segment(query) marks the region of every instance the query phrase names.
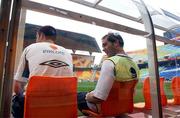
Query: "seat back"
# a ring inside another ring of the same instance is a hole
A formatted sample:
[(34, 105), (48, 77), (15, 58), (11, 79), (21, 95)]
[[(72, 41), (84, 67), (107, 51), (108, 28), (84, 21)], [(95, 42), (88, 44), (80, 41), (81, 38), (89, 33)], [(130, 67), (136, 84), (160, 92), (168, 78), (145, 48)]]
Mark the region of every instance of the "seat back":
[(102, 116), (117, 116), (123, 113), (124, 113), (132, 112), (133, 110), (133, 98), (134, 90), (135, 86), (138, 81), (139, 80), (134, 80), (130, 81), (122, 82), (115, 81), (110, 92), (108, 97), (106, 101), (104, 101), (101, 105), (101, 112)]
[[(150, 78), (148, 77), (146, 78), (145, 78), (143, 86), (143, 92), (145, 104), (145, 109), (151, 109), (152, 108), (151, 105), (151, 101), (150, 86)], [(168, 105), (167, 104), (167, 99), (164, 89), (164, 78), (162, 77), (160, 77), (160, 88), (161, 98), (161, 102), (162, 106)]]
[(77, 78), (75, 77), (52, 77), (38, 76), (35, 76), (31, 77), (27, 87), (27, 90), (25, 95), (24, 114), (24, 118), (77, 118)]
[(180, 77), (178, 76), (174, 77), (173, 77), (171, 86), (174, 99), (174, 104), (179, 105), (180, 105)]

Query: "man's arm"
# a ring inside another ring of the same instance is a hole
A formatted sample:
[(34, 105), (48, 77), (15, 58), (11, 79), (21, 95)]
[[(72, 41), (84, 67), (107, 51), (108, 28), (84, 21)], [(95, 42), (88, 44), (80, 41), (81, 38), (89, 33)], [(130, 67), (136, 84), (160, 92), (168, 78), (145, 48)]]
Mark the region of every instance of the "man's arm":
[(96, 103), (94, 104), (100, 103), (105, 100), (106, 100), (108, 96), (114, 82), (114, 77), (115, 79), (114, 72), (114, 66), (113, 62), (109, 60), (105, 60), (102, 65), (100, 76), (100, 78), (98, 80), (95, 90), (89, 93), (87, 93), (86, 98), (87, 101), (89, 102)]
[(27, 51), (25, 50), (27, 49), (26, 47), (22, 54), (20, 59), (18, 67), (15, 75), (14, 77), (13, 92), (14, 90), (15, 94), (19, 94), (23, 92), (24, 90), (24, 86), (26, 85), (28, 77), (29, 77), (29, 68), (28, 63), (25, 56)]
[(86, 96), (86, 98), (85, 99), (89, 102), (97, 104), (102, 102), (103, 100), (100, 99), (94, 96), (93, 93), (89, 92), (91, 93), (87, 93)]

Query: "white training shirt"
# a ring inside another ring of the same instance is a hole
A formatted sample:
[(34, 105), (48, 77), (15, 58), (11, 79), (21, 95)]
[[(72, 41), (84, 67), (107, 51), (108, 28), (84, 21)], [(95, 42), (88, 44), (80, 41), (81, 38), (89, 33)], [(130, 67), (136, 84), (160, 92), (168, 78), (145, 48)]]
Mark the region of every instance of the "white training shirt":
[[(113, 62), (109, 60), (105, 60), (102, 65), (100, 74), (100, 78), (98, 80), (95, 90), (91, 91), (95, 97), (96, 97), (102, 100), (106, 100), (112, 87), (113, 83), (115, 79), (114, 70), (114, 64)], [(97, 110), (95, 104), (91, 103), (87, 101), (87, 104), (90, 109), (96, 112)]]
[(34, 75), (43, 76), (72, 76), (73, 74), (73, 67), (72, 58), (71, 54), (68, 53), (66, 49), (62, 47), (52, 43), (46, 42), (38, 42), (40, 43), (36, 43), (32, 44), (25, 48), (21, 56), (18, 68), (16, 73), (14, 79), (23, 82), (27, 82), (28, 78), (22, 77), (23, 73), (25, 69), (26, 64), (28, 64), (29, 70), (29, 78)]
[(113, 84), (115, 79), (114, 70), (114, 64), (113, 62), (109, 60), (105, 60), (102, 65), (101, 71), (100, 73), (100, 77), (97, 83), (95, 90), (92, 91), (94, 96), (102, 100), (106, 100), (108, 96)]
[[(106, 100), (113, 85), (115, 79), (114, 70), (115, 66), (113, 62), (110, 60), (105, 60), (102, 65), (101, 69), (100, 76), (96, 85), (96, 88), (92, 91), (91, 91), (95, 97), (100, 99), (102, 100)], [(95, 104), (93, 104), (89, 102), (87, 102), (88, 107), (92, 110), (95, 111), (97, 111)], [(123, 54), (116, 54), (119, 55), (125, 56), (129, 57), (127, 55)]]

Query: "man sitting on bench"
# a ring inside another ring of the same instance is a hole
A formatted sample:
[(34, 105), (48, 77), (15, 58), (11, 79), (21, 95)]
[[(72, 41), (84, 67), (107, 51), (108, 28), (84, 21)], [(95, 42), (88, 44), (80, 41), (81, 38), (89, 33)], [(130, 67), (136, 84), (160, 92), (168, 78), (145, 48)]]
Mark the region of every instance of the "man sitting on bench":
[[(87, 93), (88, 92), (82, 92), (78, 93), (78, 107), (80, 111), (85, 110), (90, 110), (96, 112), (98, 112), (98, 109), (97, 104), (98, 104), (106, 100), (108, 96), (114, 82), (115, 81), (130, 81), (134, 79), (138, 79), (139, 75), (139, 69), (136, 63), (132, 61), (132, 60), (125, 52), (123, 48), (124, 44), (124, 42), (120, 34), (116, 33), (109, 33), (102, 38), (102, 43), (103, 51), (107, 54), (108, 58), (103, 62), (101, 70), (100, 77), (97, 83), (95, 90), (92, 91)], [(84, 115), (87, 115), (85, 112)]]

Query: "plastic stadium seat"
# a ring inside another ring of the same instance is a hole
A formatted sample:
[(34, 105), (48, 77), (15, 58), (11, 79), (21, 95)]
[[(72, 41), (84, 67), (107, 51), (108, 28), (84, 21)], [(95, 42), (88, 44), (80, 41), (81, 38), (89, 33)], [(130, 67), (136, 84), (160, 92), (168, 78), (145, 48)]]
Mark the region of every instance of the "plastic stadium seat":
[[(150, 80), (148, 76), (147, 78), (145, 78), (143, 86), (143, 92), (145, 104), (145, 109), (151, 109), (151, 102), (150, 87)], [(160, 77), (160, 88), (161, 98), (161, 102), (162, 106), (168, 105), (167, 104), (167, 98), (165, 94), (164, 87), (164, 78), (162, 77)]]
[(25, 98), (24, 114), (24, 118), (77, 118), (77, 81), (76, 77), (51, 77), (37, 76), (33, 76), (32, 78), (31, 76), (29, 83), (27, 87)]
[(180, 76), (175, 76), (177, 77), (173, 77), (171, 87), (172, 87), (172, 91), (174, 99), (174, 100), (173, 104), (178, 105), (180, 105)]
[(88, 110), (82, 110), (85, 112), (89, 114), (91, 115), (89, 116), (99, 117), (114, 116), (118, 116), (124, 113), (129, 113), (133, 112), (133, 100), (134, 90), (135, 86), (138, 81), (139, 80), (134, 80), (130, 81), (122, 82), (115, 81), (112, 88), (106, 101), (102, 102), (100, 105), (100, 113), (96, 113)]

